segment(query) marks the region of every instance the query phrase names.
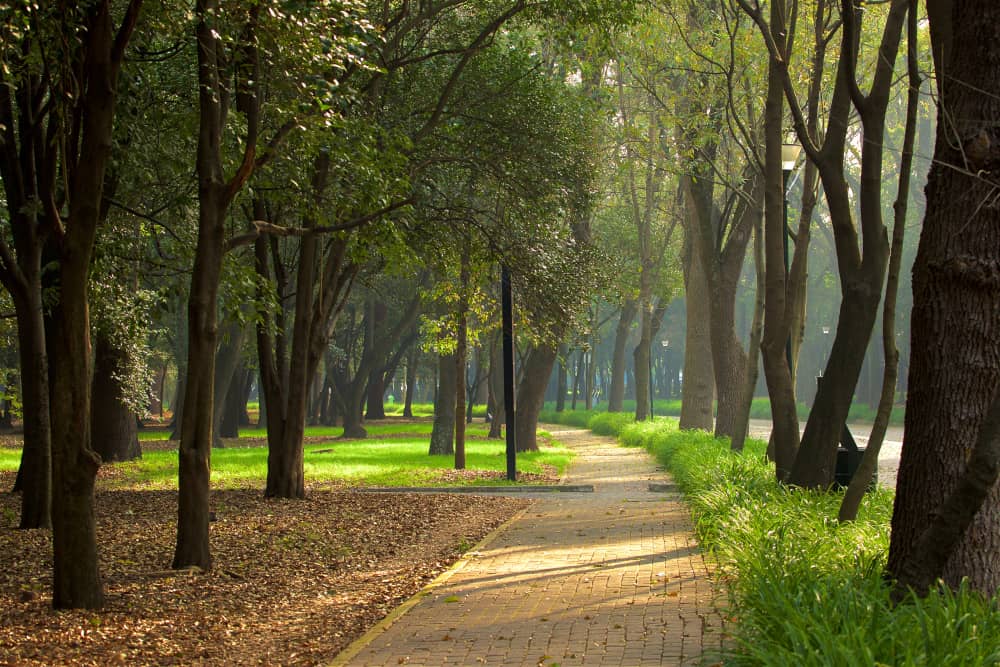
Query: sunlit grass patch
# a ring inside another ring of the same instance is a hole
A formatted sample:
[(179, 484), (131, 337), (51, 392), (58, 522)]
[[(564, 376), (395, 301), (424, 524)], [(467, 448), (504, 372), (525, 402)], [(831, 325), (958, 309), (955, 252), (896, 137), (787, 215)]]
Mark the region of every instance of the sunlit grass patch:
[[(468, 425), (466, 448), (466, 474), (454, 475), (454, 456), (430, 456), (428, 452), (431, 423), (371, 425), (369, 438), (361, 440), (340, 440), (341, 429), (334, 430), (331, 438), (311, 441), (304, 447), (304, 471), (307, 484), (332, 484), (340, 486), (438, 486), (510, 484), (499, 475), (479, 474), (475, 471), (503, 472), (507, 469), (504, 440), (487, 440), (488, 427), (480, 423)], [(171, 449), (148, 449), (139, 460), (102, 466), (99, 484), (108, 489), (142, 488), (153, 489), (177, 489), (177, 451)], [(211, 454), (212, 486), (218, 489), (263, 487), (267, 472), (267, 448), (263, 446), (239, 446), (230, 440), (227, 447), (213, 449)], [(517, 454), (517, 471), (550, 479), (561, 477), (574, 454), (544, 432), (540, 432), (540, 451)], [(0, 469), (16, 470), (20, 454), (18, 450), (0, 450)], [(306, 437), (320, 439), (327, 430), (309, 428)]]

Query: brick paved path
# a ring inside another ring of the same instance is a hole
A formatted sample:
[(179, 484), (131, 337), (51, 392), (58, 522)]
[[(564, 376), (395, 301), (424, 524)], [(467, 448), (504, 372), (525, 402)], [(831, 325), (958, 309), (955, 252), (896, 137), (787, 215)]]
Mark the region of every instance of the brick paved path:
[(500, 665), (537, 666), (608, 665), (625, 666), (710, 664), (722, 638), (722, 622), (716, 606), (723, 602), (699, 552), (686, 507), (677, 492), (649, 492), (649, 482), (669, 482), (669, 478), (643, 450), (619, 448), (613, 440), (578, 430), (553, 430), (553, 435), (579, 453), (568, 473), (568, 483), (595, 485), (595, 493), (546, 493), (480, 551), (476, 552), (383, 631), (377, 629), (343, 652), (334, 665)]

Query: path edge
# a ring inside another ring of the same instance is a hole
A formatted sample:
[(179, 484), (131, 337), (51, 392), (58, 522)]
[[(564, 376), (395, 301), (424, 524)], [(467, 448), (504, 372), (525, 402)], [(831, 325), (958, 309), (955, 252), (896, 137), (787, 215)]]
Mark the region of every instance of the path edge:
[(512, 525), (523, 517), (534, 504), (533, 500), (528, 506), (520, 510), (488, 534), (447, 569), (395, 608), (358, 638), (349, 644), (328, 663), (325, 667), (343, 667), (380, 635), (386, 631), (431, 592), (446, 583), (449, 579), (460, 571), (483, 550), (503, 534)]

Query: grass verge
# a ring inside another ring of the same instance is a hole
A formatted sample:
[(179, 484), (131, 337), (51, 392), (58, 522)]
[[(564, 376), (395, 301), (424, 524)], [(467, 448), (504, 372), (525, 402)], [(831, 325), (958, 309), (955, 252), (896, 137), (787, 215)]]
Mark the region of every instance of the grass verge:
[(894, 608), (889, 602), (889, 588), (882, 576), (887, 550), (893, 493), (885, 488), (866, 496), (857, 522), (841, 525), (835, 519), (842, 494), (820, 493), (778, 486), (764, 457), (765, 443), (749, 440), (745, 453), (733, 454), (726, 443), (703, 432), (679, 432), (672, 420), (623, 426), (619, 434), (623, 444), (648, 448), (671, 472), (691, 506), (699, 539), (716, 560), (729, 592), (734, 646), (727, 665), (994, 665), (1000, 663), (1000, 607), (996, 598), (989, 600), (967, 590), (937, 592), (922, 600), (910, 599)]

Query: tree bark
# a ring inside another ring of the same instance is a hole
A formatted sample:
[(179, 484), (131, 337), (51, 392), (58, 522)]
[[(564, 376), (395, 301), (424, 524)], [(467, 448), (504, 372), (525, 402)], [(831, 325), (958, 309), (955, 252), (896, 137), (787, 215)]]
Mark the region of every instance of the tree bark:
[[(891, 575), (903, 579), (906, 561), (920, 556), (922, 534), (948, 498), (955, 494), (979, 436), (987, 429), (987, 417), (1000, 385), (1000, 213), (991, 203), (997, 187), (992, 176), (1000, 165), (999, 138), (994, 121), (1000, 114), (1000, 52), (994, 46), (1000, 38), (1000, 5), (986, 0), (964, 0), (948, 3), (927, 3), (932, 20), (950, 4), (949, 21), (932, 26), (935, 54), (948, 43), (937, 72), (940, 90), (936, 147), (926, 191), (927, 209), (913, 272), (909, 390), (903, 448), (897, 482), (888, 567)], [(948, 586), (955, 586), (966, 576), (975, 589), (992, 596), (1000, 586), (1000, 486), (993, 484), (987, 488), (986, 499), (955, 547), (947, 552), (941, 575)], [(961, 36), (939, 33), (950, 25), (961, 26)]]
[(831, 150), (824, 149), (818, 165), (827, 198), (836, 243), (842, 298), (836, 334), (829, 359), (802, 437), (802, 442), (790, 476), (790, 483), (811, 488), (828, 487), (833, 480), (837, 448), (864, 359), (880, 303), (889, 251), (888, 237), (882, 217), (883, 144), (887, 106), (905, 17), (907, 0), (893, 0), (885, 24), (869, 95), (863, 97), (854, 79), (861, 22), (858, 7), (843, 15), (842, 52), (830, 118), (846, 124), (845, 96), (849, 95), (862, 120), (861, 186), (858, 194), (860, 245), (844, 178), (844, 126), (838, 133), (828, 132)]
[(608, 412), (621, 412), (624, 408), (626, 357), (626, 346), (631, 333), (631, 327), (638, 309), (635, 299), (629, 299), (622, 305), (615, 335), (611, 369), (611, 378), (608, 403)]
[(711, 431), (713, 427), (714, 374), (711, 350), (711, 334), (708, 290), (704, 267), (699, 254), (688, 244), (684, 274), (686, 313), (685, 352), (682, 388), (682, 403), (679, 424), (680, 429), (698, 429)]
[(213, 420), (214, 440), (214, 446), (223, 447), (221, 429), (227, 408), (230, 404), (230, 394), (237, 396), (242, 392), (241, 367), (242, 349), (246, 334), (246, 327), (235, 319), (226, 325), (216, 356), (215, 380), (215, 399)]
[[(787, 286), (791, 280), (785, 265), (785, 186), (781, 168), (781, 149), (784, 113), (780, 55), (772, 53), (769, 59), (764, 123), (765, 133), (764, 199), (765, 205), (765, 315), (761, 349), (771, 408), (773, 428), (772, 437), (777, 481), (786, 481), (791, 472), (799, 445), (799, 429), (790, 356), (787, 352), (790, 337), (789, 296)], [(785, 34), (784, 3), (772, 3), (770, 31), (777, 41), (780, 54), (785, 54)]]
[(448, 354), (438, 356), (438, 386), (435, 398), (434, 418), (429, 451), (430, 455), (451, 455), (455, 453), (454, 441), (456, 414), (457, 363), (455, 354)]
[(415, 345), (411, 351), (407, 358), (406, 371), (406, 386), (404, 403), (403, 418), (413, 419), (413, 412), (412, 407), (417, 378), (417, 368), (419, 356), (419, 347)]
[(104, 462), (133, 460), (141, 457), (135, 414), (124, 401), (121, 385), (115, 378), (127, 362), (126, 354), (115, 348), (112, 341), (105, 336), (98, 334), (95, 345), (91, 419), (91, 437), (95, 451)]
[(506, 421), (504, 397), (502, 358), (502, 332), (497, 332), (491, 344), (491, 353), (489, 381), (493, 398), (494, 396), (492, 417), (488, 437), (492, 439), (501, 439), (501, 427)]
[(895, 325), (897, 300), (908, 206), (921, 81), (917, 49), (918, 31), (915, 0), (911, 0), (907, 16), (908, 90), (902, 156), (899, 171), (899, 184), (894, 209), (894, 223), (883, 315), (882, 339), (885, 361), (882, 384), (877, 413), (863, 457), (845, 493), (838, 515), (839, 522), (855, 520), (864, 494), (871, 484), (877, 469), (878, 457), (886, 433), (895, 396), (899, 355), (895, 339), (896, 332)]
[(18, 475), (22, 505), (19, 529), (51, 528), (52, 494), (52, 455), (49, 380), (49, 363), (47, 354), (40, 280), (37, 275), (29, 279), (24, 288), (13, 294), (18, 316), (18, 336), (21, 379), (24, 442)]
[(517, 387), (517, 413), (515, 422), (516, 448), (518, 452), (538, 451), (536, 432), (539, 415), (543, 407), (545, 391), (558, 354), (558, 347), (550, 344), (532, 347), (523, 363), (521, 379)]

